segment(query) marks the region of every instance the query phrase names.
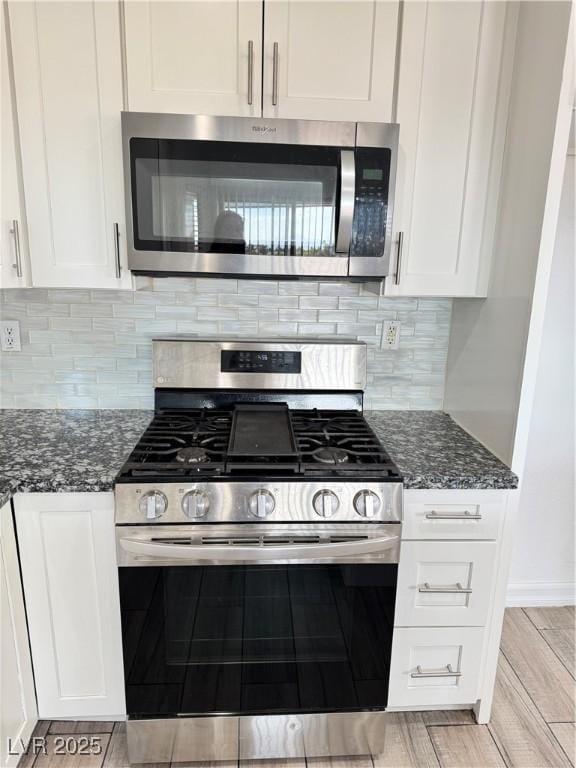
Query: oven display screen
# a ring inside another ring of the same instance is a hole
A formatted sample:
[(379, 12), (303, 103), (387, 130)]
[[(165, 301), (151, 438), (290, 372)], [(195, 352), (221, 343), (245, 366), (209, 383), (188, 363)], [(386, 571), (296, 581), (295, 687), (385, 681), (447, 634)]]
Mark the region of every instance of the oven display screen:
[(221, 355), (221, 372), (262, 373), (280, 373), (284, 374), (291, 373), (297, 374), (301, 372), (301, 352), (267, 350), (263, 351), (245, 350), (222, 350)]

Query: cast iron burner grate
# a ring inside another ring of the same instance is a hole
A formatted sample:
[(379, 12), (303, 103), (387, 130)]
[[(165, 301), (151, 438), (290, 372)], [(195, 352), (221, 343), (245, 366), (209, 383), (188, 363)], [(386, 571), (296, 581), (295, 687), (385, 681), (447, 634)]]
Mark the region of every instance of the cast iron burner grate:
[(195, 480), (215, 478), (305, 478), (338, 477), (351, 479), (369, 477), (385, 480), (398, 480), (400, 475), (379, 441), (359, 411), (293, 410), (280, 403), (264, 407), (241, 405), (228, 410), (212, 408), (158, 411), (118, 475), (118, 482)]

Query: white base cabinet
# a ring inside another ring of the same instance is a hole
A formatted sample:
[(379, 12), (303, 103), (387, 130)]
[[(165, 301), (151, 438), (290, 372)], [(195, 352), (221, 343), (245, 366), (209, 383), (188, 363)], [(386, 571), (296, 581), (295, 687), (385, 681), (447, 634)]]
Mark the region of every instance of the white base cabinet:
[(112, 493), (59, 493), (55, 494), (18, 494), (14, 499), (31, 646), (36, 682), (39, 715), (41, 719), (108, 717), (124, 717), (125, 709), (120, 613), (114, 530), (114, 501)]
[(15, 768), (28, 743), (37, 720), (36, 703), (23, 597), (21, 585), (16, 540), (10, 502), (0, 509), (0, 715), (0, 765), (4, 768)]
[(494, 564), (496, 553), (496, 544), (491, 542), (433, 541), (402, 541), (397, 593), (403, 597), (397, 603), (395, 615), (395, 626), (484, 626), (487, 620), (494, 575)]
[(441, 708), (473, 708), (479, 722), (487, 722), (490, 714), (504, 606), (504, 600), (511, 545), (508, 506), (509, 492), (496, 490), (406, 490), (404, 497), (404, 514), (397, 589), (388, 704), (390, 710)]
[(484, 635), (483, 629), (466, 627), (402, 628), (394, 627), (393, 662), (389, 691), (389, 705), (393, 707), (413, 706), (422, 709), (429, 705), (474, 705), (478, 697), (478, 684), (480, 673), (479, 661), (481, 657)]

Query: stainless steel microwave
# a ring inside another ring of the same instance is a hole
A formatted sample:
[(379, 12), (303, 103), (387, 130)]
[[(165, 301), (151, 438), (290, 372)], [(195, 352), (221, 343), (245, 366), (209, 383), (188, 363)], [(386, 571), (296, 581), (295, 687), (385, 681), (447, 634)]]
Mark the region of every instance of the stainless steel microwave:
[(185, 274), (275, 277), (298, 277), (383, 278), (389, 273), (399, 128), (394, 124), (333, 122), (217, 117), (123, 112), (122, 123), (127, 219), (128, 265), (133, 272), (144, 274)]

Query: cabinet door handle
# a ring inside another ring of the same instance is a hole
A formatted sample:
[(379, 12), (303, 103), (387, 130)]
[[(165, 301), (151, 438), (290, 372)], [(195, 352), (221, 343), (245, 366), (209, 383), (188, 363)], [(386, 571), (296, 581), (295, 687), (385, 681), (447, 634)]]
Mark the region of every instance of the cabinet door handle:
[(417, 664), (416, 671), (411, 673), (411, 678), (430, 678), (453, 677), (461, 677), (462, 673), (458, 671), (453, 671), (451, 664), (447, 664), (445, 668), (434, 670), (423, 670), (421, 666)]
[(454, 513), (456, 514), (439, 512), (433, 510), (425, 515), (426, 519), (439, 520), (482, 520), (482, 515), (478, 513), (471, 513), (467, 511), (460, 513)]
[(273, 76), (272, 99), (272, 105), (275, 106), (278, 104), (278, 76), (279, 54), (279, 46), (278, 42), (273, 42)]
[(19, 227), (18, 220), (15, 218), (12, 222), (12, 226), (10, 230), (14, 240), (14, 247), (15, 261), (12, 266), (16, 271), (17, 277), (20, 278), (22, 277), (22, 270), (21, 251), (20, 244)]
[(472, 589), (462, 587), (461, 583), (458, 583), (454, 586), (432, 586), (426, 582), (417, 588), (420, 593), (439, 594), (472, 594)]
[(119, 227), (118, 223), (114, 223), (114, 235), (115, 257), (115, 261), (116, 277), (119, 279), (121, 276), (121, 270), (120, 245), (119, 240), (120, 238)]
[(254, 45), (253, 40), (249, 40), (248, 43), (248, 98), (247, 96), (248, 105), (253, 105), (253, 53)]
[(401, 269), (401, 265), (403, 246), (404, 232), (398, 232), (397, 247), (397, 252), (396, 271), (394, 281), (394, 285), (399, 285), (400, 281)]

